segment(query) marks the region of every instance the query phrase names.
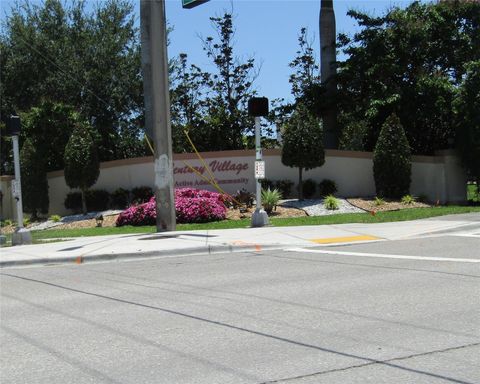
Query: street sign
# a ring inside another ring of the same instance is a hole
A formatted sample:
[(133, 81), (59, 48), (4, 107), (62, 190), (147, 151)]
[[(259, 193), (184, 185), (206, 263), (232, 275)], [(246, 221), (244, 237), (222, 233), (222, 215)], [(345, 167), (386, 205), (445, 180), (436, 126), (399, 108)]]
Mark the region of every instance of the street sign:
[(182, 7), (188, 9), (195, 7), (204, 3), (208, 1), (209, 0), (182, 0)]
[(259, 180), (260, 179), (265, 179), (265, 162), (263, 161), (255, 161), (255, 179)]

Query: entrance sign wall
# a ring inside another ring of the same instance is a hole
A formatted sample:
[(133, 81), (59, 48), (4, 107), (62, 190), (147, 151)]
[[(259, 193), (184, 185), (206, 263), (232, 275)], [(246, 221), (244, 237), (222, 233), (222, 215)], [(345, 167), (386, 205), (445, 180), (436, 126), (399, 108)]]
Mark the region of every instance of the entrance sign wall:
[[(412, 156), (412, 172), (411, 195), (426, 195), (432, 202), (461, 202), (466, 200), (466, 174), (453, 152), (442, 152), (435, 156)], [(352, 197), (375, 196), (375, 188), (373, 173), (372, 153), (334, 150), (326, 150), (326, 161), (324, 166), (304, 172), (304, 179), (310, 178), (318, 183), (325, 179), (331, 179), (338, 185), (338, 196)], [(232, 194), (241, 189), (245, 189), (250, 192), (255, 192), (255, 150), (208, 152), (201, 154), (222, 189)], [(112, 192), (118, 188), (131, 189), (135, 187), (144, 186), (154, 187), (155, 179), (153, 157), (144, 157), (106, 162), (101, 164), (100, 175), (97, 182), (91, 189), (103, 189)], [(209, 172), (194, 154), (175, 154), (173, 168), (174, 184), (176, 188), (194, 188), (214, 190), (211, 185), (187, 166), (188, 164), (204, 177), (209, 179)], [(298, 170), (284, 166), (281, 162), (281, 149), (276, 149), (263, 150), (263, 159), (265, 163), (265, 178), (272, 180), (288, 179), (297, 184)], [(62, 170), (48, 173), (50, 206), (49, 214), (65, 215), (70, 213), (63, 205), (66, 196), (70, 191), (65, 182)], [(4, 219), (13, 217), (12, 205), (7, 201), (11, 195), (6, 177), (2, 175), (3, 205), (2, 215)]]

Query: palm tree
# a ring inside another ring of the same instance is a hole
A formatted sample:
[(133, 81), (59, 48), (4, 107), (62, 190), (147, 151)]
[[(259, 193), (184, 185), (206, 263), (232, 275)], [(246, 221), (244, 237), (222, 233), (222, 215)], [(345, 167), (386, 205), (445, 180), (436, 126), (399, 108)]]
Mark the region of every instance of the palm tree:
[(337, 88), (336, 75), (336, 25), (333, 4), (333, 0), (321, 0), (321, 6), (319, 19), (320, 39), (321, 71), (321, 78), (322, 84), (326, 89), (326, 99), (331, 102), (327, 111), (323, 113), (324, 145), (324, 149), (334, 149), (338, 147), (337, 114), (337, 109), (334, 100)]

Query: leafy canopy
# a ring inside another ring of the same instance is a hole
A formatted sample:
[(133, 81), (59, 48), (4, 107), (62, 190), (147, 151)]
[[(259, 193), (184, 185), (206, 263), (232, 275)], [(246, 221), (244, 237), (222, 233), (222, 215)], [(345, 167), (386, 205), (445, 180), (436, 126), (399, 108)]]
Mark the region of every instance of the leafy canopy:
[(299, 104), (289, 120), (285, 126), (285, 130), (282, 136), (283, 141), (282, 154), (281, 159), (283, 164), (288, 166), (301, 168), (307, 170), (322, 166), (325, 161), (325, 156), (322, 141), (323, 136), (321, 124), (317, 118), (309, 112), (303, 104)]
[[(139, 128), (143, 111), (142, 80), (140, 70), (140, 55), (139, 32), (135, 24), (132, 3), (122, 0), (109, 0), (96, 3), (93, 8), (87, 8), (85, 1), (64, 2), (59, 0), (46, 0), (41, 4), (28, 0), (21, 0), (7, 12), (0, 39), (2, 84), (0, 88), (0, 104), (2, 114), (26, 112), (39, 107), (45, 101), (70, 105), (98, 131), (101, 161), (144, 154), (144, 148), (139, 139), (143, 131)], [(59, 147), (57, 151), (62, 155), (63, 149)]]
[(349, 15), (360, 25), (360, 31), (350, 38), (339, 34), (339, 45), (348, 58), (338, 65), (338, 77), (340, 121), (343, 128), (343, 148), (373, 150), (384, 120), (393, 113), (397, 114), (402, 123), (414, 154), (433, 154), (435, 150), (447, 148), (455, 134), (453, 101), (467, 69), (466, 63), (480, 59), (480, 3), (467, 1), (424, 3), (416, 2), (403, 9), (394, 6), (381, 17), (373, 17), (358, 11), (349, 11)]
[(480, 183), (480, 61), (475, 61), (467, 64), (467, 72), (459, 93), (455, 103), (457, 115), (457, 142), (458, 152), (461, 159), (471, 177), (477, 180), (477, 189)]

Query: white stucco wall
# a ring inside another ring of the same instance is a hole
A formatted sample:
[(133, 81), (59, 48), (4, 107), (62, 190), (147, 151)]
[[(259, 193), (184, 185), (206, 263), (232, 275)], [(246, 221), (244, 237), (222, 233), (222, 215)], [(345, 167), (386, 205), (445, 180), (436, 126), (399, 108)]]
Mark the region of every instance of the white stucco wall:
[[(466, 200), (466, 174), (454, 154), (449, 152), (443, 152), (436, 156), (412, 156), (412, 173), (411, 194), (417, 196), (424, 195), (432, 202), (461, 202)], [(311, 178), (318, 183), (326, 178), (335, 181), (338, 187), (338, 195), (346, 197), (362, 197), (375, 195), (375, 186), (373, 176), (372, 153), (332, 150), (326, 150), (326, 162), (322, 167), (304, 172), (304, 180)], [(255, 191), (254, 166), (255, 151), (225, 151), (202, 153), (205, 163), (209, 165), (219, 185), (228, 193), (234, 194), (237, 190), (244, 188), (251, 192)], [(154, 186), (153, 157), (146, 157), (102, 163), (99, 179), (92, 189), (103, 189), (112, 192), (118, 188), (130, 189), (141, 186)], [(186, 163), (194, 167), (207, 178), (208, 173), (200, 160), (193, 154), (176, 154), (174, 158), (174, 179), (177, 187), (190, 187), (214, 190), (214, 188), (186, 167)], [(62, 170), (48, 173), (50, 206), (49, 214), (69, 214), (63, 205), (66, 195), (70, 190), (66, 185)], [(284, 166), (281, 162), (281, 150), (264, 150), (263, 156), (266, 164), (266, 178), (273, 180), (288, 179), (296, 183), (298, 179), (298, 169)], [(9, 187), (2, 184), (2, 189)]]
[[(443, 153), (438, 156), (413, 156), (412, 161), (412, 174), (411, 195), (426, 195), (431, 201), (450, 202), (466, 201), (466, 180), (465, 173), (454, 155), (449, 153)], [(338, 195), (347, 197), (376, 195), (372, 167), (372, 153), (331, 150), (326, 150), (326, 162), (322, 167), (304, 172), (304, 180), (310, 178), (318, 182), (326, 178), (334, 180), (338, 187)], [(253, 192), (255, 188), (254, 169), (254, 151), (225, 151), (202, 153), (205, 162), (211, 168), (218, 183), (229, 194), (243, 188)], [(100, 176), (93, 189), (104, 189), (111, 192), (118, 188), (131, 189), (140, 186), (154, 186), (153, 158), (147, 157), (102, 163)], [(174, 156), (174, 179), (177, 187), (189, 187), (210, 189), (214, 188), (186, 167), (187, 163), (201, 172), (203, 176), (208, 177), (208, 173), (200, 160), (193, 154), (179, 154)], [(266, 168), (266, 178), (273, 180), (288, 179), (296, 182), (298, 178), (298, 169), (286, 167), (281, 163), (281, 150), (264, 150), (264, 157)], [(65, 183), (62, 172), (53, 172), (49, 174), (50, 196), (50, 212), (60, 214), (68, 213), (62, 204), (69, 190)]]

